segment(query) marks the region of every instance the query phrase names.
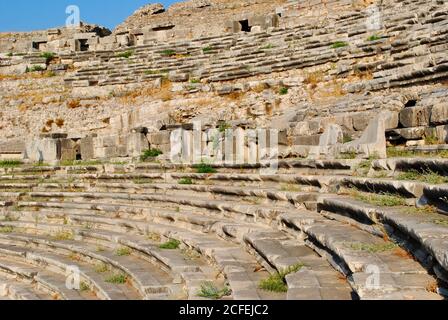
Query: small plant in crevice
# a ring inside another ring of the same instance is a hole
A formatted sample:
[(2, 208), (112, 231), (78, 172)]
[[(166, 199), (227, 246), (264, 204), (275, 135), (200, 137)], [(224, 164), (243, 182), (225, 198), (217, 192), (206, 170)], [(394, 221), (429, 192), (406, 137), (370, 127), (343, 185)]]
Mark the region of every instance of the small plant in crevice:
[(155, 158), (163, 154), (162, 150), (156, 149), (151, 148), (151, 149), (144, 150), (140, 158), (141, 161), (145, 161), (151, 158)]
[(73, 240), (74, 238), (73, 232), (69, 231), (57, 231), (52, 237), (53, 239), (62, 241)]
[(80, 288), (78, 289), (82, 292), (89, 291), (91, 290), (90, 286), (85, 282), (83, 280), (80, 284)]
[(290, 274), (295, 273), (301, 270), (305, 265), (301, 263), (298, 263), (283, 270), (281, 270), (273, 274), (266, 279), (260, 281), (259, 288), (263, 290), (275, 292), (287, 292), (286, 276)]
[(202, 49), (203, 53), (207, 53), (213, 50), (213, 47), (212, 46), (209, 46), (205, 47)]
[(12, 226), (1, 226), (0, 229), (0, 233), (12, 233), (14, 231), (14, 227)]
[(367, 38), (367, 41), (376, 41), (381, 39), (381, 37), (375, 34), (370, 36)]
[(281, 87), (279, 90), (279, 95), (284, 95), (288, 94), (289, 90), (287, 87)]
[(346, 244), (346, 247), (348, 247), (356, 251), (363, 251), (371, 253), (379, 253), (393, 250), (397, 248), (399, 248), (398, 244), (390, 242), (376, 244), (370, 243), (363, 243), (355, 242), (357, 243), (352, 243)]
[(346, 160), (356, 159), (357, 157), (357, 153), (354, 151), (350, 151), (348, 152), (341, 152), (337, 157), (337, 159)]
[(0, 160), (0, 168), (10, 168), (22, 166), (23, 162), (19, 160)]
[(131, 254), (131, 250), (128, 248), (126, 247), (122, 247), (117, 249), (116, 250), (115, 252), (117, 256), (129, 256)]
[(172, 239), (160, 245), (159, 246), (160, 249), (173, 250), (178, 249), (180, 246), (181, 242), (175, 239)]
[(51, 62), (56, 56), (56, 54), (52, 52), (43, 52), (40, 56), (41, 58), (45, 58), (47, 64)]
[(183, 178), (181, 179), (180, 179), (178, 183), (182, 185), (190, 185), (194, 184), (191, 178)]
[(118, 284), (123, 284), (127, 282), (127, 276), (124, 274), (120, 273), (118, 274), (114, 274), (106, 278), (105, 280), (107, 283)]
[(353, 140), (353, 139), (350, 135), (346, 134), (344, 134), (343, 137), (343, 141), (344, 145), (346, 143), (352, 142)]
[(129, 51), (120, 52), (122, 53), (117, 53), (116, 56), (118, 58), (123, 58), (128, 59), (135, 54), (134, 53), (132, 50), (127, 50)]
[(164, 49), (161, 53), (162, 56), (166, 56), (171, 57), (176, 55), (176, 51), (169, 49), (165, 50)]
[(271, 49), (276, 47), (272, 44), (269, 43), (265, 45), (260, 48), (260, 50), (266, 50)]
[(204, 162), (203, 162), (199, 164), (194, 166), (196, 170), (197, 173), (202, 174), (212, 174), (217, 172), (217, 170), (210, 165)]
[(397, 177), (398, 180), (405, 180), (418, 181), (425, 182), (431, 184), (443, 184), (448, 183), (448, 177), (444, 176), (441, 175), (428, 169), (422, 172), (415, 170), (411, 170), (403, 172), (400, 173)]
[(216, 300), (218, 300), (226, 296), (230, 296), (231, 295), (231, 291), (228, 287), (220, 288), (213, 283), (211, 282), (205, 282), (201, 284), (201, 288), (197, 294), (200, 297)]
[(343, 41), (338, 41), (334, 42), (331, 46), (331, 48), (335, 49), (345, 47), (349, 46), (348, 45), (348, 43)]
[(95, 272), (100, 273), (104, 273), (108, 271), (109, 270), (108, 266), (104, 263), (100, 263), (96, 265), (95, 266)]
[(360, 201), (369, 203), (373, 205), (380, 206), (392, 207), (403, 206), (407, 206), (407, 199), (400, 196), (395, 195), (388, 193), (382, 193), (376, 194), (366, 193), (362, 192), (355, 188), (354, 188), (349, 191), (349, 195), (354, 198)]
[(439, 140), (436, 135), (432, 134), (433, 135), (426, 135), (424, 136), (424, 140), (426, 145), (435, 145), (439, 144)]

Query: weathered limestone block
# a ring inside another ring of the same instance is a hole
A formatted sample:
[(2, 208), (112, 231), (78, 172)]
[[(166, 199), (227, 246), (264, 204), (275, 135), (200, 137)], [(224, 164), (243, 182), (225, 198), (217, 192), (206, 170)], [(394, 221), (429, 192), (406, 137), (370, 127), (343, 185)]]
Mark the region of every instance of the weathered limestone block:
[(13, 139), (9, 140), (0, 142), (0, 158), (3, 159), (19, 159), (23, 158), (23, 155), (25, 151), (25, 143), (23, 140), (19, 139)]
[(425, 136), (425, 131), (426, 127), (420, 126), (422, 127), (405, 128), (399, 129), (394, 129), (393, 132), (397, 134), (403, 138), (407, 140), (416, 140), (420, 139)]
[(435, 135), (437, 138), (439, 143), (444, 144), (444, 143), (448, 143), (448, 125), (443, 125), (441, 126), (437, 126), (435, 129), (436, 134)]
[(82, 139), (81, 138), (80, 145), (80, 151), (82, 160), (89, 160), (94, 158), (94, 146), (93, 137), (89, 136)]
[(169, 144), (170, 142), (170, 131), (159, 131), (161, 132), (150, 133), (148, 136), (149, 143), (152, 145), (156, 145)]
[(25, 149), (24, 158), (33, 161), (37, 162), (50, 161), (55, 161), (60, 159), (60, 140), (56, 139), (46, 138), (38, 139), (27, 142)]
[(400, 113), (400, 122), (402, 126), (407, 128), (409, 127), (428, 126), (430, 121), (430, 108), (428, 107), (414, 106), (416, 107), (408, 107), (403, 109)]
[(327, 156), (331, 151), (331, 147), (343, 142), (343, 131), (341, 127), (336, 124), (330, 124), (325, 131), (320, 137), (318, 146), (312, 146), (309, 150), (308, 156), (311, 158), (316, 159), (320, 158), (322, 156)]
[(164, 155), (168, 155), (169, 157), (171, 150), (171, 144), (169, 143), (167, 144), (155, 145), (151, 145), (152, 148), (160, 150)]
[(354, 152), (359, 155), (360, 154), (364, 156), (364, 157), (377, 156), (381, 158), (387, 158), (386, 147), (385, 129), (387, 120), (390, 115), (388, 111), (384, 111), (381, 113), (369, 123), (369, 125), (360, 138), (356, 140), (343, 145), (339, 148), (339, 152), (343, 153)]
[(76, 160), (77, 150), (78, 152), (77, 148), (78, 146), (76, 142), (70, 139), (61, 139), (61, 153), (60, 160), (65, 160), (69, 161), (72, 160)]
[(173, 71), (170, 71), (168, 77), (169, 80), (173, 82), (184, 82), (188, 81), (189, 77), (190, 76), (186, 73), (181, 73)]
[(433, 105), (431, 112), (431, 116), (430, 120), (431, 124), (437, 125), (444, 124), (448, 123), (448, 102), (444, 102), (446, 103), (441, 103)]
[(126, 150), (127, 156), (129, 156), (136, 157), (141, 155), (143, 151), (148, 149), (149, 148), (149, 144), (145, 134), (134, 132), (136, 133), (130, 133), (127, 137), (127, 146)]
[(353, 120), (353, 129), (357, 131), (362, 131), (366, 129), (369, 123), (370, 115), (371, 114), (361, 113), (356, 113), (350, 116)]
[(315, 146), (319, 145), (320, 137), (322, 135), (315, 134), (317, 135), (299, 136), (295, 136), (294, 139), (294, 145), (308, 145)]

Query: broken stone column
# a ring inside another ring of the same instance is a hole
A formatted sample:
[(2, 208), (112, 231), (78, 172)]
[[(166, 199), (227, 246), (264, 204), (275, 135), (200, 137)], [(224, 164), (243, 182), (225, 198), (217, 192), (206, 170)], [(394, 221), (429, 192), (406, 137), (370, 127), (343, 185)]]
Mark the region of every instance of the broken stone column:
[(308, 157), (312, 159), (320, 159), (321, 157), (326, 158), (331, 157), (335, 157), (333, 152), (332, 147), (343, 142), (343, 130), (339, 125), (335, 124), (329, 124), (322, 135), (320, 137), (318, 146), (310, 146)]
[(80, 142), (80, 147), (81, 159), (84, 160), (89, 160), (94, 159), (94, 149), (93, 136), (87, 136), (89, 137), (82, 138)]
[(171, 162), (176, 163), (180, 163), (182, 154), (182, 134), (183, 130), (184, 129), (181, 128), (174, 130), (171, 132), (170, 139), (170, 143), (171, 149), (170, 156)]
[(137, 157), (141, 155), (143, 151), (149, 149), (149, 143), (147, 139), (145, 134), (137, 132), (132, 132), (134, 133), (130, 133), (127, 137), (127, 152), (128, 156), (133, 157)]
[(358, 155), (361, 155), (366, 158), (373, 156), (381, 158), (387, 158), (386, 145), (386, 138), (385, 136), (386, 124), (388, 121), (391, 113), (387, 111), (383, 111), (376, 117), (371, 121), (366, 129), (360, 138), (356, 140), (343, 145), (339, 149), (339, 153), (347, 153), (354, 152)]
[(60, 139), (45, 138), (41, 138), (43, 139), (38, 139), (27, 142), (25, 149), (24, 158), (34, 162), (47, 162), (56, 161), (60, 159)]

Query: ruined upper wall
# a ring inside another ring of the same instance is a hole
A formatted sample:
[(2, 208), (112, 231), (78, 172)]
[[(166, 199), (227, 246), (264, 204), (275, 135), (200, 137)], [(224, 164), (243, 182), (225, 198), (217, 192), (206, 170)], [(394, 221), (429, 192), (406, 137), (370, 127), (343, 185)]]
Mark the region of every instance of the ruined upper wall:
[(158, 4), (148, 5), (138, 10), (121, 24), (114, 31), (115, 34), (132, 33), (138, 33), (143, 31), (158, 30), (171, 30), (174, 37), (183, 37), (188, 38), (220, 34), (235, 31), (234, 23), (236, 23), (236, 28), (240, 27), (237, 22), (242, 20), (246, 20), (258, 15), (262, 16), (275, 15), (278, 8), (287, 3), (287, 0), (247, 0), (243, 1), (227, 0), (190, 0), (192, 1), (180, 2), (173, 5), (165, 11), (162, 5)]
[(192, 0), (176, 3), (166, 10), (161, 4), (150, 4), (143, 6), (116, 28), (113, 33), (105, 28), (94, 25), (83, 25), (79, 28), (56, 28), (43, 31), (11, 33), (0, 33), (0, 52), (20, 53), (38, 51), (50, 51), (60, 53), (83, 51), (94, 51), (115, 50), (133, 46), (151, 45), (155, 43), (164, 43), (171, 40), (180, 41), (247, 31), (257, 32), (274, 28), (284, 29), (311, 23), (320, 28), (331, 16), (344, 13), (351, 15), (373, 3), (379, 3), (383, 0), (245, 0)]
[[(60, 51), (60, 48), (66, 47), (68, 51), (72, 47), (69, 41), (78, 38), (88, 37), (93, 35), (101, 37), (107, 36), (111, 34), (111, 31), (104, 27), (92, 24), (81, 23), (79, 27), (70, 28), (66, 27), (54, 28), (46, 30), (33, 31), (29, 32), (8, 32), (0, 33), (0, 52), (29, 52), (34, 49), (39, 50)], [(52, 49), (59, 49), (57, 50), (50, 50)]]

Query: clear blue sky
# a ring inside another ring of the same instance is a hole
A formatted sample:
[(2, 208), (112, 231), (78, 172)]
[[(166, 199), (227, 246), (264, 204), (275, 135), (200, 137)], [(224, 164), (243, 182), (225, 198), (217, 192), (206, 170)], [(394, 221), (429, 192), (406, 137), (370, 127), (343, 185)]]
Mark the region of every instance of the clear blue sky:
[(70, 5), (77, 5), (80, 9), (81, 21), (102, 25), (112, 29), (117, 25), (123, 21), (137, 9), (142, 6), (149, 3), (162, 3), (167, 8), (172, 4), (180, 0), (73, 0), (0, 0), (0, 32), (9, 31), (23, 31), (40, 30), (55, 27), (64, 26), (67, 18), (66, 7)]

